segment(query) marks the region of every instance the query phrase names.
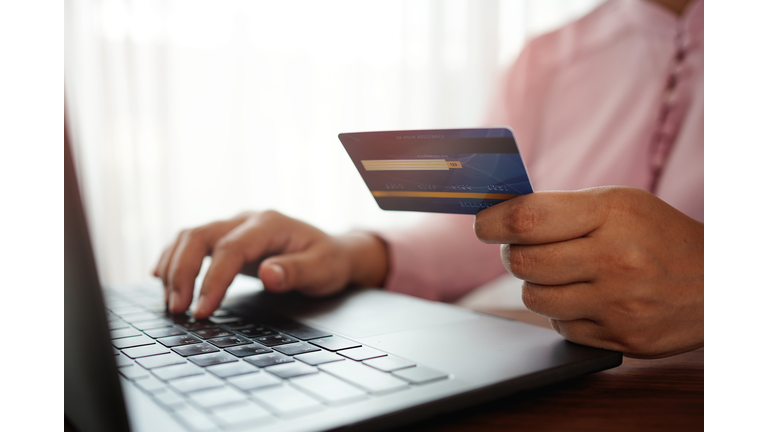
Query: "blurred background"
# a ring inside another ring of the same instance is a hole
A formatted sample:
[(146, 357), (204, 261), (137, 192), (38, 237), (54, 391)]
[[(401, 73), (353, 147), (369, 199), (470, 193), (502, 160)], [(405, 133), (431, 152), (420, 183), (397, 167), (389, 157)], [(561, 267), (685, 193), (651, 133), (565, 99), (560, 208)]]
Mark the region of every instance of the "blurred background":
[(387, 228), (413, 223), (423, 214), (380, 211), (337, 138), (338, 133), (377, 130), (477, 127), (483, 124), (501, 73), (512, 63), (526, 41), (587, 13), (603, 0), (335, 0), (313, 1), (68, 0), (65, 4), (65, 93), (84, 196), (103, 283), (146, 280), (161, 251), (182, 229), (233, 216), (245, 210), (275, 209), (336, 234), (355, 228)]

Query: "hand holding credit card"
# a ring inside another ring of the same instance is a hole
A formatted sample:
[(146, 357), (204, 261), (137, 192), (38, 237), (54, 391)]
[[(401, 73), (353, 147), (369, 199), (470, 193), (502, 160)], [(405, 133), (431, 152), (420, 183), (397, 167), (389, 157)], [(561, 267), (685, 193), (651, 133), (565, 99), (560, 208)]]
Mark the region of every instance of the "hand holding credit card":
[(489, 128), (395, 131), (348, 133), (339, 134), (339, 138), (366, 183), (377, 203), (383, 210), (392, 210), (466, 214), (475, 214), (484, 209), (507, 200), (533, 191), (523, 160), (511, 129), (504, 127)]

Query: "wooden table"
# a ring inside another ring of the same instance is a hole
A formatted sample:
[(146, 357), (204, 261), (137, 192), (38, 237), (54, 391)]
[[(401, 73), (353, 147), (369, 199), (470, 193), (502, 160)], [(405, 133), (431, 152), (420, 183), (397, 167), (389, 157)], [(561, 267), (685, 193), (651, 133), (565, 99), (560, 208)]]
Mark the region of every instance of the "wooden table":
[[(644, 360), (626, 358), (620, 367), (539, 389), (520, 393), (492, 402), (421, 422), (398, 430), (407, 432), (510, 431), (698, 431), (704, 430), (704, 350), (699, 350), (664, 359)], [(549, 328), (547, 319), (526, 311), (484, 310), (484, 312)], [(73, 431), (65, 420), (65, 432)]]

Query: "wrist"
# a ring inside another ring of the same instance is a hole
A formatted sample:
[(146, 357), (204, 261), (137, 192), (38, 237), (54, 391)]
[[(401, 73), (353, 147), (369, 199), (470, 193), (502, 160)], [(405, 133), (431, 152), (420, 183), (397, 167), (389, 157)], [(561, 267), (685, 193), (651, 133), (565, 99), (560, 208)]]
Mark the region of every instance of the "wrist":
[(389, 269), (389, 259), (386, 243), (379, 237), (372, 233), (364, 231), (355, 231), (343, 235), (337, 236), (337, 240), (343, 245), (348, 254), (350, 265), (350, 271), (349, 282), (354, 285), (369, 287), (383, 287), (386, 281)]

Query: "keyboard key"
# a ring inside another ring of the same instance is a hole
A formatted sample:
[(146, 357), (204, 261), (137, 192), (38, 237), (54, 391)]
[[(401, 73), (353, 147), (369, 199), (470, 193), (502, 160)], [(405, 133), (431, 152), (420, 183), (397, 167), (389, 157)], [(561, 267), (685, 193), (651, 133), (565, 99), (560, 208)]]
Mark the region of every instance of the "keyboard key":
[(112, 340), (112, 344), (117, 348), (121, 349), (145, 345), (152, 345), (155, 343), (153, 339), (143, 335), (139, 336), (127, 337), (124, 338)]
[(166, 389), (165, 391), (152, 393), (156, 400), (166, 407), (172, 409), (178, 409), (183, 408), (186, 404), (183, 397), (173, 392)]
[(224, 309), (216, 309), (211, 315), (211, 317), (230, 317), (234, 316), (228, 310)]
[(236, 356), (240, 357), (253, 356), (251, 355), (263, 354), (272, 352), (272, 350), (263, 346), (259, 344), (249, 344), (251, 345), (236, 346), (231, 348), (227, 348), (224, 350)]
[(235, 376), (258, 371), (259, 369), (248, 363), (241, 361), (236, 362), (216, 365), (208, 367), (206, 370), (221, 378), (227, 378)]
[(338, 354), (357, 361), (365, 360), (379, 357), (383, 357), (387, 355), (387, 354), (381, 351), (372, 348), (366, 347), (359, 347), (357, 348), (347, 349), (338, 351)]
[(137, 336), (142, 334), (141, 332), (132, 327), (125, 327), (127, 328), (122, 328), (110, 331), (110, 338), (115, 339), (133, 336)]
[(255, 338), (270, 335), (276, 334), (277, 332), (270, 328), (261, 325), (255, 324), (250, 324), (245, 326), (234, 326), (228, 325), (229, 328), (238, 332), (249, 338)]
[(331, 362), (344, 360), (344, 357), (332, 352), (326, 351), (319, 351), (310, 353), (297, 355), (294, 358), (303, 362), (307, 364), (315, 366), (321, 364)]
[(147, 311), (142, 307), (134, 305), (130, 305), (122, 301), (114, 300), (110, 302), (110, 306), (113, 304), (120, 304), (120, 306), (114, 307), (110, 307), (110, 310), (115, 314), (119, 316), (122, 315), (126, 315), (136, 313), (142, 313)]
[(191, 393), (188, 398), (198, 405), (204, 408), (210, 408), (221, 405), (247, 401), (247, 395), (242, 392), (231, 387), (225, 387), (227, 386)]
[(234, 335), (229, 336), (220, 337), (207, 340), (208, 342), (220, 348), (222, 348), (239, 345), (250, 344), (254, 343), (250, 339), (240, 336)]
[(269, 421), (273, 419), (272, 415), (265, 409), (253, 402), (247, 401), (248, 402), (237, 404), (220, 406), (212, 410), (214, 420), (226, 428), (231, 427), (235, 427), (241, 425), (257, 425)]
[(177, 324), (183, 324), (181, 323), (187, 324), (191, 323), (196, 322), (191, 316), (185, 313), (173, 314), (166, 312), (163, 316), (173, 322)]
[(167, 390), (167, 385), (163, 382), (153, 376), (149, 376), (146, 378), (135, 381), (135, 384), (143, 390), (149, 393), (159, 393)]
[(331, 374), (361, 388), (369, 393), (376, 395), (380, 395), (402, 390), (409, 388), (406, 382), (391, 375), (353, 361), (344, 361), (324, 364), (317, 366), (322, 370)]
[(149, 375), (147, 371), (140, 367), (135, 365), (130, 365), (132, 366), (127, 366), (118, 368), (119, 373), (129, 380), (137, 380), (148, 377)]
[(218, 349), (210, 345), (205, 343), (198, 344), (188, 345), (172, 348), (172, 350), (178, 354), (186, 357), (190, 356), (220, 351)]
[(133, 365), (133, 361), (131, 360), (127, 357), (121, 354), (120, 354), (115, 357), (116, 364), (118, 368), (119, 367)]
[(227, 353), (223, 352), (215, 352), (217, 353), (206, 354), (195, 356), (190, 357), (189, 360), (199, 366), (204, 367), (220, 364), (237, 361), (237, 358)]
[(172, 318), (170, 319), (178, 325), (190, 331), (196, 331), (207, 328), (216, 327), (216, 324), (207, 320), (196, 321), (188, 317), (186, 318), (192, 321), (182, 321), (180, 322), (176, 321)]
[(241, 318), (232, 316), (218, 317), (213, 316), (209, 318), (211, 322), (213, 322), (217, 324), (237, 325), (241, 325), (242, 323)]
[(294, 355), (312, 352), (320, 351), (320, 348), (309, 344), (305, 342), (298, 343), (276, 346), (274, 348), (275, 350), (287, 355)]
[(217, 431), (220, 430), (213, 421), (212, 419), (202, 412), (190, 405), (185, 403), (181, 408), (174, 409), (174, 414), (178, 420), (190, 430), (197, 432)]
[(199, 336), (204, 339), (218, 338), (225, 336), (232, 335), (233, 333), (223, 328), (219, 327), (215, 327), (213, 328), (209, 328), (193, 331), (193, 333)]
[(205, 374), (197, 375), (176, 379), (169, 381), (169, 385), (181, 393), (188, 393), (223, 386), (224, 382), (220, 379), (211, 375)]
[(160, 318), (155, 314), (146, 310), (140, 313), (128, 314), (120, 314), (120, 317), (125, 321), (132, 324), (136, 322), (143, 321), (154, 320)]
[(163, 381), (167, 381), (184, 377), (203, 374), (204, 370), (188, 362), (187, 363), (156, 368), (151, 370), (152, 374)]
[(332, 336), (331, 334), (311, 327), (295, 321), (287, 319), (283, 319), (276, 321), (270, 321), (271, 325), (281, 331), (289, 335), (302, 340), (307, 340)]
[(160, 338), (170, 336), (185, 334), (186, 331), (178, 327), (172, 326), (170, 327), (166, 327), (147, 330), (145, 332), (147, 335), (153, 338)]
[(322, 372), (317, 374), (309, 375), (291, 379), (291, 384), (319, 399), (325, 403), (334, 406), (362, 400), (367, 398), (367, 394), (363, 391), (331, 375)]
[(256, 366), (261, 367), (265, 367), (285, 363), (289, 363), (294, 361), (293, 358), (277, 353), (270, 353), (268, 354), (264, 354), (248, 357), (244, 360)]
[(300, 362), (295, 362), (283, 364), (275, 365), (265, 368), (265, 370), (281, 378), (285, 379), (316, 373), (318, 372), (316, 368)]
[(252, 396), (277, 415), (283, 417), (287, 417), (296, 416), (313, 412), (320, 410), (323, 406), (320, 402), (295, 388), (288, 386), (280, 386), (261, 390), (252, 393)]
[(169, 353), (149, 357), (139, 358), (137, 361), (141, 366), (147, 369), (150, 369), (167, 366), (186, 363), (185, 359), (175, 354)]
[(330, 351), (336, 351), (349, 348), (360, 347), (361, 344), (336, 336), (332, 336), (332, 337), (310, 340), (309, 343), (319, 346)]
[(277, 334), (273, 335), (255, 338), (254, 340), (259, 343), (265, 346), (271, 347), (273, 346), (292, 343), (299, 342), (298, 340), (285, 335)]
[(142, 357), (152, 356), (169, 352), (168, 349), (158, 344), (151, 345), (128, 348), (122, 350), (123, 354), (129, 357), (134, 359)]
[(153, 319), (145, 321), (141, 321), (132, 323), (133, 326), (141, 330), (146, 330), (165, 327), (170, 326), (171, 322), (165, 319), (157, 318), (158, 319)]
[(129, 324), (128, 324), (122, 320), (118, 319), (113, 319), (108, 321), (108, 326), (110, 330), (115, 330), (129, 327)]
[(200, 343), (204, 342), (198, 338), (188, 334), (183, 334), (181, 335), (158, 338), (157, 341), (167, 347), (173, 347)]
[(364, 364), (368, 365), (385, 372), (390, 372), (396, 370), (402, 369), (415, 366), (417, 364), (411, 361), (398, 357), (389, 355), (387, 356), (363, 361)]
[(406, 380), (413, 384), (423, 384), (448, 378), (448, 375), (442, 372), (423, 366), (415, 366), (415, 367), (394, 371), (393, 375), (397, 376)]
[(269, 387), (281, 385), (282, 381), (278, 378), (270, 374), (264, 373), (248, 373), (250, 374), (236, 376), (228, 379), (227, 382), (244, 391), (251, 391)]

